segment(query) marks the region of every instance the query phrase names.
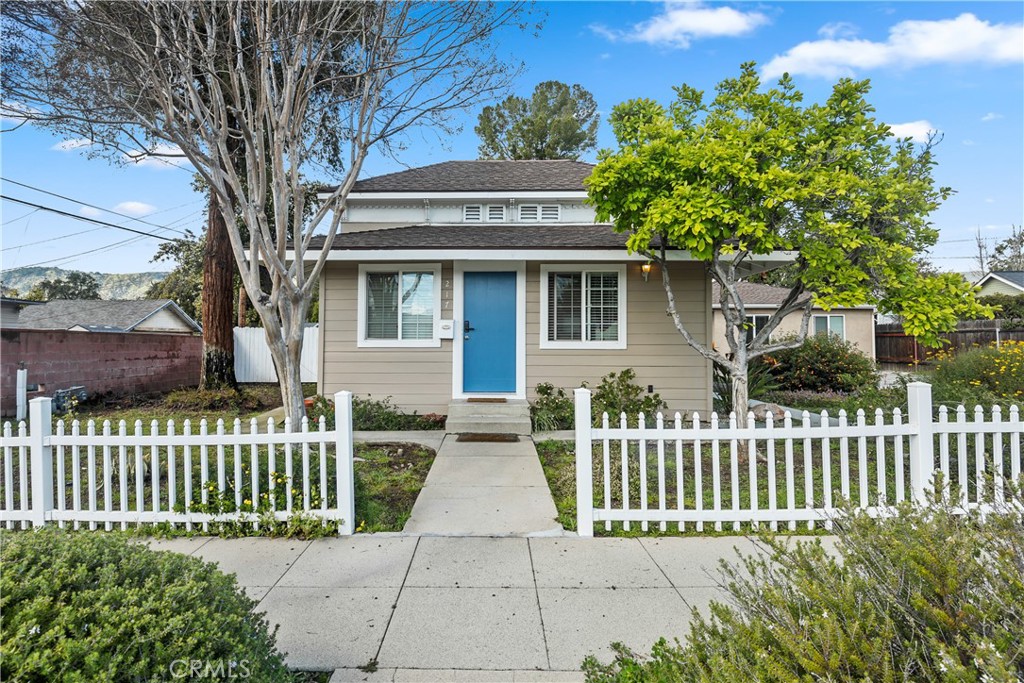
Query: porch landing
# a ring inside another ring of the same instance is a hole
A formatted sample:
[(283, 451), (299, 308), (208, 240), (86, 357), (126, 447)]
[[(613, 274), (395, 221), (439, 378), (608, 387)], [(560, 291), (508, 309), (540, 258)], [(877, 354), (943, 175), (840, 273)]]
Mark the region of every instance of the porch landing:
[(557, 512), (532, 439), (526, 436), (512, 443), (460, 442), (456, 434), (446, 434), (404, 530), (408, 534), (438, 536), (540, 536), (563, 535), (563, 529), (556, 520)]

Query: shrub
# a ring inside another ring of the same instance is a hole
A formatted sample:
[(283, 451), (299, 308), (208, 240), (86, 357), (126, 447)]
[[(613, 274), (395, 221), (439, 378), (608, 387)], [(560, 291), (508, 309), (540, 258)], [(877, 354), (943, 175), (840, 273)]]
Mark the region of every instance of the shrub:
[(639, 413), (643, 412), (651, 425), (658, 411), (664, 410), (667, 406), (658, 393), (646, 393), (644, 389), (635, 383), (635, 370), (628, 368), (618, 373), (612, 372), (604, 377), (594, 391), (592, 401), (595, 414), (595, 424), (599, 424), (601, 413), (607, 412), (611, 421), (616, 422), (619, 415), (625, 412), (631, 424), (634, 423)]
[[(716, 362), (713, 366), (713, 390), (714, 410), (720, 415), (733, 412), (732, 387), (731, 373), (726, 367)], [(748, 399), (763, 399), (771, 392), (777, 390), (778, 386), (769, 366), (762, 363), (753, 363), (748, 368)]]
[(551, 431), (569, 429), (574, 428), (574, 401), (563, 388), (554, 387), (551, 383), (541, 383), (536, 386), (537, 399), (530, 405), (531, 420), (534, 431)]
[[(382, 431), (433, 430), (444, 429), (446, 416), (433, 413), (422, 415), (416, 413), (408, 414), (402, 412), (391, 401), (391, 396), (378, 401), (371, 398), (352, 397), (353, 429), (359, 431)], [(312, 404), (306, 411), (311, 421), (318, 421), (321, 416), (325, 416), (327, 429), (332, 430), (335, 426), (335, 410), (333, 401), (321, 396), (316, 396)]]
[(76, 681), (97, 680), (128, 681), (173, 680), (172, 662), (197, 660), (224, 673), (219, 678), (247, 674), (252, 681), (291, 681), (265, 620), (251, 611), (257, 603), (238, 591), (234, 578), (223, 574), (213, 565), (185, 555), (153, 551), (117, 533), (75, 533), (54, 529), (4, 534), (0, 559), (0, 605), (5, 623), (0, 638), (0, 679), (24, 681)]
[(615, 662), (605, 667), (589, 657), (584, 666), (588, 682), (633, 681), (845, 681), (1019, 681), (1024, 675), (1024, 533), (1019, 511), (987, 516), (961, 515), (938, 503), (928, 510), (902, 505), (897, 518), (878, 520), (859, 514), (838, 524), (838, 562), (817, 542), (787, 544), (767, 538), (770, 559), (745, 558), (745, 571), (723, 565), (731, 606), (713, 602), (709, 619), (695, 614), (686, 644), (659, 642), (648, 657), (639, 656), (619, 644)]
[(811, 335), (798, 347), (783, 350), (761, 358), (756, 362), (769, 366), (780, 390), (787, 391), (807, 390), (816, 391), (835, 391), (850, 393), (868, 387), (877, 385), (877, 375), (873, 361), (862, 353), (851, 343), (832, 335)]
[(1002, 343), (1000, 348), (991, 347), (976, 349), (960, 353), (954, 356), (942, 355), (930, 379), (933, 384), (933, 394), (939, 402), (974, 404), (989, 404), (1002, 401), (1020, 401), (1024, 394), (1024, 342), (1008, 341)]
[(261, 397), (258, 393), (244, 389), (218, 389), (212, 390), (182, 389), (168, 393), (163, 400), (164, 406), (169, 409), (182, 411), (199, 412), (205, 411), (220, 412), (228, 411), (237, 412), (252, 412), (266, 407)]

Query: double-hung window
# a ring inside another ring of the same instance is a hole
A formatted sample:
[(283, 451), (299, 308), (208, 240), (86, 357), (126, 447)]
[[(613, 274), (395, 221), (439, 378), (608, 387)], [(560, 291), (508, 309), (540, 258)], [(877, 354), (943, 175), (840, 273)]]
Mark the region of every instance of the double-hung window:
[(767, 325), (770, 316), (766, 315), (749, 315), (745, 317), (746, 340), (747, 345), (750, 344), (763, 327)]
[(626, 349), (625, 284), (625, 267), (621, 265), (607, 266), (570, 266), (553, 265), (541, 267), (541, 327), (540, 348), (560, 348), (583, 349), (591, 348)]
[(436, 321), (440, 318), (441, 294), (440, 266), (436, 264), (409, 264), (400, 266), (361, 266), (359, 271), (358, 306), (359, 346), (440, 346), (440, 341), (436, 331)]
[(813, 333), (816, 335), (822, 335), (829, 334), (837, 337), (842, 340), (845, 340), (845, 315), (814, 315), (812, 320), (813, 326)]

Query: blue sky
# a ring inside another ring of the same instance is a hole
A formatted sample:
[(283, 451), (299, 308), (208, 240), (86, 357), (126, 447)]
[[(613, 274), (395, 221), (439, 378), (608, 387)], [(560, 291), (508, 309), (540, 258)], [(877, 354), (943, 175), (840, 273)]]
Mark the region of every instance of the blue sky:
[[(527, 96), (537, 83), (548, 79), (580, 84), (593, 93), (603, 116), (598, 146), (612, 146), (614, 141), (604, 118), (615, 104), (637, 96), (669, 102), (673, 85), (687, 83), (709, 92), (720, 79), (736, 75), (741, 62), (755, 60), (767, 78), (789, 70), (807, 102), (824, 100), (838, 76), (870, 78), (877, 116), (905, 135), (923, 136), (932, 128), (945, 136), (937, 149), (936, 181), (957, 191), (931, 218), (942, 234), (932, 256), (941, 269), (971, 271), (977, 230), (992, 244), (1024, 221), (1024, 4), (1019, 2), (755, 3), (540, 2), (537, 7), (548, 15), (539, 37), (509, 33), (503, 36), (502, 49), (527, 66), (514, 91)], [(8, 182), (0, 183), (3, 195), (140, 230), (173, 236), (186, 229), (202, 232), (205, 199), (191, 190), (191, 172), (151, 159), (139, 164), (115, 165), (104, 159), (89, 159), (74, 145), (26, 126), (0, 135), (3, 178), (73, 199), (63, 199)], [(43, 264), (90, 271), (121, 272), (170, 269), (171, 265), (150, 263), (159, 241), (2, 201), (2, 268)], [(364, 167), (364, 177), (443, 160), (475, 158), (478, 141), (473, 131), (479, 109), (465, 113), (463, 134), (442, 141), (428, 131), (412, 133), (400, 162), (374, 155)]]

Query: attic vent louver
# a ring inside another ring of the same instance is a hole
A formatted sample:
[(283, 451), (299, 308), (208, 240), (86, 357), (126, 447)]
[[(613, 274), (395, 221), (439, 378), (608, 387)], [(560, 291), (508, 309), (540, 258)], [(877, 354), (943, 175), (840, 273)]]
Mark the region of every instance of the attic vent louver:
[(523, 222), (534, 222), (538, 220), (539, 214), (539, 207), (536, 205), (521, 205), (519, 208), (519, 220)]
[(482, 205), (464, 205), (464, 222), (480, 222), (482, 219)]
[(540, 208), (540, 220), (543, 222), (557, 222), (560, 217), (560, 205), (542, 205)]
[(488, 205), (487, 210), (487, 220), (490, 222), (503, 222), (505, 219), (505, 205)]

